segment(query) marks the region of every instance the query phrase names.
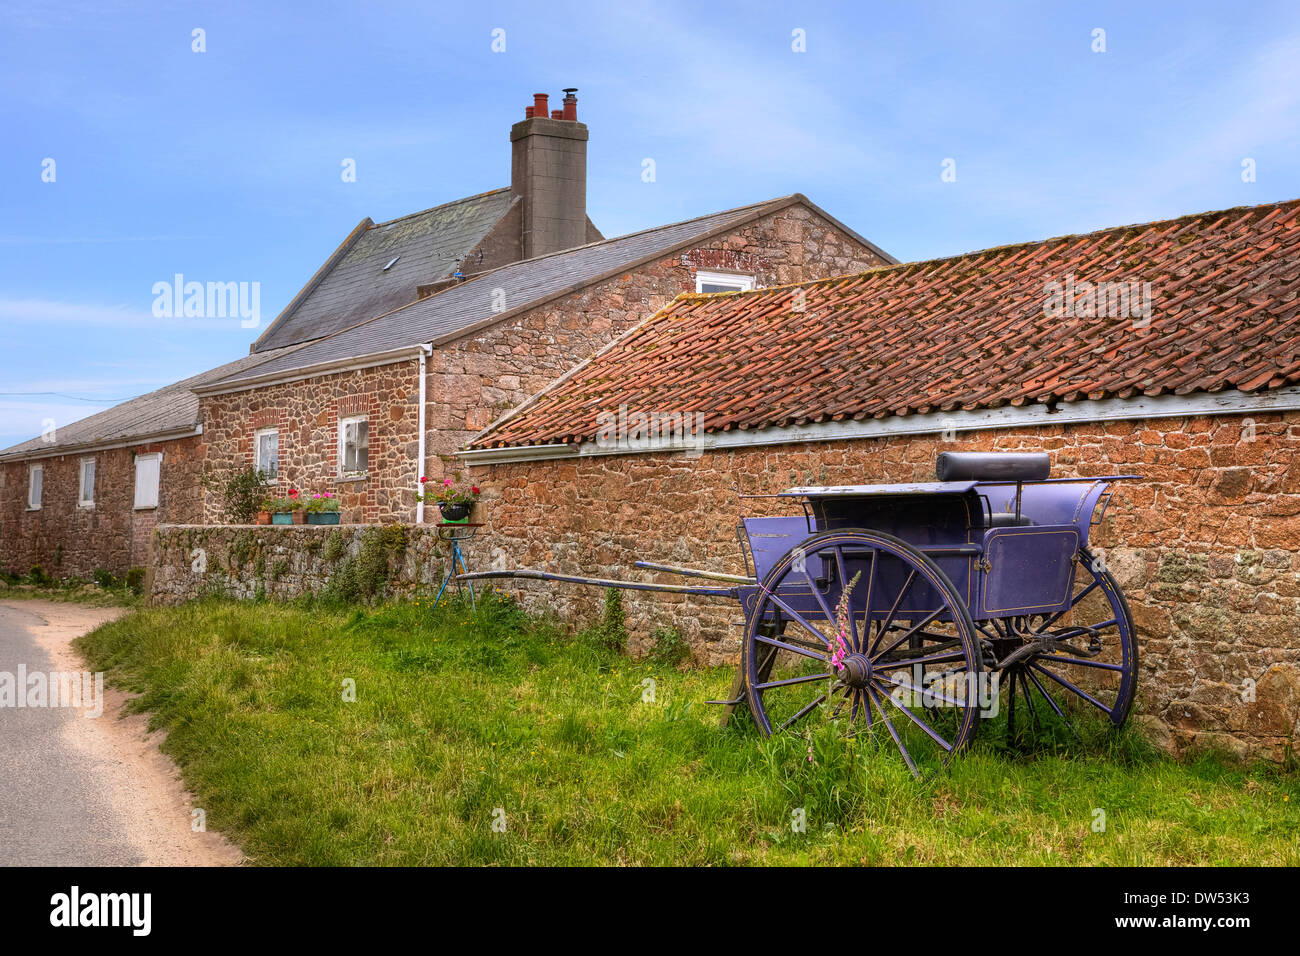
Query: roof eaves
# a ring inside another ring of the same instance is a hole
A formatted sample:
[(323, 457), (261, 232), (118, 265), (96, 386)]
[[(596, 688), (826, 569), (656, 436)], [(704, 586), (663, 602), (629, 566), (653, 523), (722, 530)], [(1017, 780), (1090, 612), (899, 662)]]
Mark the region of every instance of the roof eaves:
[(95, 450), (105, 450), (169, 440), (183, 439), (202, 434), (202, 425), (195, 424), (187, 427), (170, 429), (136, 435), (110, 437), (98, 440), (78, 442), (62, 445), (57, 443), (43, 448), (17, 452), (11, 451), (0, 452), (0, 462), (25, 461), (44, 459)]

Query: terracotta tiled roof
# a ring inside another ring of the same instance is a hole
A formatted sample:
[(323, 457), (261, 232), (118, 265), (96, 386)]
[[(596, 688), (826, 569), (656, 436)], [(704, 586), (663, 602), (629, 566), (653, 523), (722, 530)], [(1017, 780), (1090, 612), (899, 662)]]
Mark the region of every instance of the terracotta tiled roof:
[[(599, 412), (703, 412), (707, 432), (1002, 406), (1231, 389), (1257, 391), (1300, 382), (1300, 199), (987, 250), (958, 257), (879, 268), (866, 273), (744, 293), (682, 296), (477, 437), (471, 448), (574, 442), (596, 438)], [(1052, 315), (1071, 281), (1077, 299), (1093, 283), (1150, 283), (1150, 315), (1087, 317), (1085, 299), (1079, 299), (1072, 315)]]

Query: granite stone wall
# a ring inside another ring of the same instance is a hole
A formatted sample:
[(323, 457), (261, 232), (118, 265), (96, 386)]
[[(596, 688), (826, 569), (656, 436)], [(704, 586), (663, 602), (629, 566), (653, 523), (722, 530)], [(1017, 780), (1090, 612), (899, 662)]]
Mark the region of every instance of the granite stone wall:
[(372, 593), (349, 592), (348, 600), (391, 598), (437, 592), (446, 572), (449, 544), (439, 541), (434, 527), (427, 525), (340, 525), (161, 525), (154, 531), (145, 589), (152, 603), (175, 604), (209, 595), (241, 599), (263, 598), (283, 600), (321, 593), (367, 550), (369, 554), (368, 568), (383, 568), (374, 581), (383, 581)]

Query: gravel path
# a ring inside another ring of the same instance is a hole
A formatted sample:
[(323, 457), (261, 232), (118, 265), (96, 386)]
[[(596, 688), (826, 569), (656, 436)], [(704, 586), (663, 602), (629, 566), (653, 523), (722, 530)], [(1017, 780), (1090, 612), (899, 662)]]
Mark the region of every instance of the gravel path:
[[(74, 707), (0, 707), (0, 866), (105, 865), (234, 865), (243, 861), (240, 851), (216, 831), (194, 832), (191, 825), (193, 807), (173, 763), (157, 749), (163, 733), (148, 731), (146, 715), (120, 716), (127, 695), (105, 687), (102, 715), (93, 719)], [(33, 600), (0, 602), (0, 674), (17, 675), (22, 664), (28, 673), (81, 672), (85, 665), (69, 643), (78, 636), (123, 614), (124, 610)]]

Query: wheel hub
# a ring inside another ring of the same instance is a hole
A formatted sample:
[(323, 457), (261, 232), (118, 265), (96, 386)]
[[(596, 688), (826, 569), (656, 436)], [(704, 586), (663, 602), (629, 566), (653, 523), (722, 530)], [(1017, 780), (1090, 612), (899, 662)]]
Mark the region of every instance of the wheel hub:
[(854, 653), (844, 658), (841, 662), (842, 666), (840, 677), (843, 683), (855, 688), (862, 688), (867, 686), (872, 675), (872, 666), (870, 660), (864, 655), (860, 653)]

